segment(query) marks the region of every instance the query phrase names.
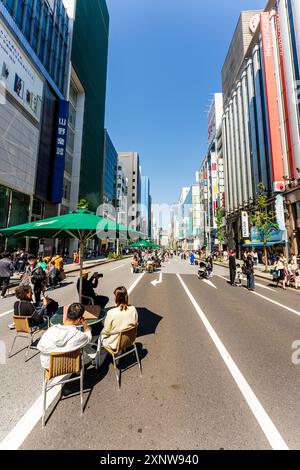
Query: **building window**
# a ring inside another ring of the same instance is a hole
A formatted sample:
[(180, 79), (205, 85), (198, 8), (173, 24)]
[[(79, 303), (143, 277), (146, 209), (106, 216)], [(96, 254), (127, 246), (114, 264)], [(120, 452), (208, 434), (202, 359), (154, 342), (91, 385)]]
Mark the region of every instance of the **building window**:
[(11, 14), (13, 14), (14, 4), (14, 0), (6, 0), (6, 1), (5, 5), (8, 10)]
[(23, 1), (23, 0), (18, 0), (17, 2), (16, 17), (15, 19), (17, 24), (21, 30), (22, 25), (23, 13), (24, 6)]

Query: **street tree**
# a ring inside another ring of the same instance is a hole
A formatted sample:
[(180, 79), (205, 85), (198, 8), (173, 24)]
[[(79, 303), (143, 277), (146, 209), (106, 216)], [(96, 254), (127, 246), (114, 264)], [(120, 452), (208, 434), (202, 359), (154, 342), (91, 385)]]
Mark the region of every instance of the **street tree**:
[(77, 204), (77, 209), (88, 209), (89, 205), (89, 201), (85, 199), (80, 199), (78, 203)]
[(221, 252), (222, 246), (227, 240), (227, 230), (225, 225), (224, 227), (224, 209), (220, 208), (217, 209), (216, 216), (217, 234), (217, 238), (219, 242), (219, 249)]
[(271, 210), (269, 210), (269, 205), (267, 193), (266, 189), (263, 183), (259, 183), (258, 186), (257, 198), (253, 216), (252, 219), (254, 224), (257, 229), (261, 239), (263, 243), (264, 251), (265, 270), (267, 271), (268, 267), (267, 248), (267, 243), (271, 240), (272, 236), (272, 231), (278, 229), (278, 225), (276, 222), (276, 217), (275, 213)]

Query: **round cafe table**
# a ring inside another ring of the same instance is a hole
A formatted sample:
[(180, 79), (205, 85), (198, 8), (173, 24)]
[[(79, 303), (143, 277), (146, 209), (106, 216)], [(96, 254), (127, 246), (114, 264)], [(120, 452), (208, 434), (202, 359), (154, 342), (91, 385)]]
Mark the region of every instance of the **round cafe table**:
[[(51, 326), (58, 325), (63, 325), (63, 308), (60, 308), (57, 313), (56, 313), (51, 317), (50, 322)], [(105, 319), (107, 312), (105, 309), (101, 309), (100, 313), (99, 318), (91, 319), (93, 318), (87, 319), (85, 320), (88, 326), (91, 326), (97, 324), (101, 322)], [(81, 328), (80, 324), (78, 327)]]

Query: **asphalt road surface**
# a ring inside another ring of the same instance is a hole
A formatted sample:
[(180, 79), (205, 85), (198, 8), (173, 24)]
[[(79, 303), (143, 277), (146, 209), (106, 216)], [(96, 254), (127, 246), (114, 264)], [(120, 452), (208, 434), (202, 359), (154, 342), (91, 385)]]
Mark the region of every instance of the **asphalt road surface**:
[[(107, 360), (99, 370), (89, 367), (85, 375), (85, 413), (80, 417), (80, 401), (76, 384), (63, 388), (63, 400), (59, 400), (59, 387), (51, 394), (46, 429), (41, 429), (41, 409), (42, 371), (39, 357), (35, 351), (30, 352), (32, 359), (24, 364), (24, 349), (1, 365), (0, 394), (1, 398), (0, 423), (0, 449), (80, 449), (123, 450), (128, 449), (159, 450), (226, 449), (300, 449), (300, 374), (299, 355), (296, 348), (300, 349), (300, 293), (292, 290), (277, 289), (263, 280), (258, 279), (255, 294), (242, 287), (231, 287), (228, 283), (228, 271), (216, 266), (211, 281), (199, 281), (196, 276), (197, 268), (176, 258), (163, 266), (161, 272), (141, 275), (131, 273), (130, 261), (126, 260), (93, 269), (105, 273), (98, 292), (110, 296), (110, 306), (113, 306), (113, 291), (119, 284), (130, 288), (130, 302), (137, 307), (139, 315), (138, 349), (142, 362), (143, 374), (142, 379), (132, 357), (123, 361), (122, 384), (119, 392), (111, 361)], [(15, 333), (6, 328), (11, 321), (11, 309), (15, 299), (11, 297), (0, 302), (0, 339), (8, 351)], [(68, 304), (77, 299), (74, 283), (78, 277), (69, 275), (66, 286), (53, 292), (51, 296), (63, 304)], [(20, 339), (19, 348), (25, 346)]]

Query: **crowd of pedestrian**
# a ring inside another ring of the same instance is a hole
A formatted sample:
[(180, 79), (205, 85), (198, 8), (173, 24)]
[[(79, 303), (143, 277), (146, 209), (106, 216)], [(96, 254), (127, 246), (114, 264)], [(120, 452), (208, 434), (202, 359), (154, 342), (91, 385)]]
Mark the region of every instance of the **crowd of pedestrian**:
[[(255, 277), (254, 268), (258, 263), (258, 255), (254, 250), (250, 252), (246, 251), (243, 255), (243, 265), (238, 264), (236, 258), (237, 254), (235, 250), (229, 253), (229, 261), (230, 283), (233, 286), (240, 286), (243, 274), (247, 277), (247, 288), (251, 291), (255, 291)], [(289, 260), (286, 259), (283, 252), (279, 252), (272, 266), (271, 273), (277, 288), (281, 282), (283, 289), (290, 286), (292, 282), (296, 283), (297, 278), (300, 278), (300, 268), (298, 260), (296, 256), (292, 254)]]
[(33, 254), (26, 253), (24, 249), (19, 248), (13, 253), (5, 252), (0, 255), (0, 281), (1, 299), (5, 298), (12, 277), (17, 276), (20, 285), (30, 285), (32, 288), (34, 297), (36, 302), (40, 302), (41, 293), (47, 288), (53, 289), (60, 286), (62, 281), (65, 279), (64, 266), (64, 257), (58, 254), (52, 257), (39, 257)]
[(131, 263), (132, 271), (134, 273), (138, 273), (144, 271), (151, 273), (160, 268), (163, 263), (168, 261), (170, 257), (174, 257), (174, 252), (167, 250), (136, 250), (133, 254), (133, 259)]

